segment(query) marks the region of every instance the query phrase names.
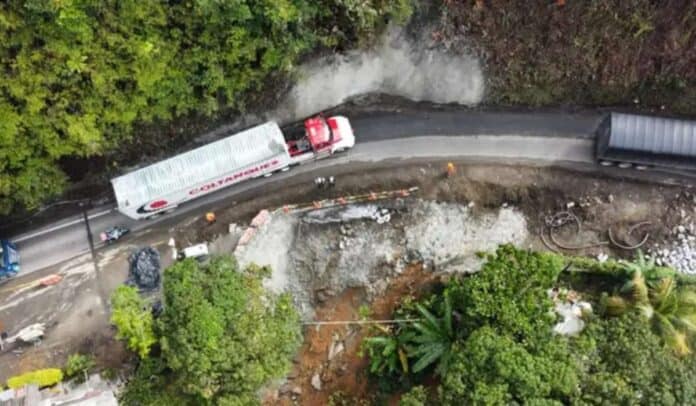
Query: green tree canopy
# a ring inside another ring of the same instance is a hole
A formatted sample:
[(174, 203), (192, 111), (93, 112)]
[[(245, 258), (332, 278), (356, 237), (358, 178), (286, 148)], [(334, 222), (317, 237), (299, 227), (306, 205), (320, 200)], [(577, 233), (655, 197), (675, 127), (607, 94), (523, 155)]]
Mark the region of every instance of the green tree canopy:
[(563, 341), (559, 339), (546, 341), (543, 349), (531, 350), (511, 337), (497, 333), (493, 328), (486, 326), (477, 330), (466, 339), (461, 350), (456, 352), (448, 373), (443, 380), (442, 385), (443, 402), (447, 404), (490, 404), (493, 399), (498, 403), (510, 404), (516, 402), (524, 404), (540, 400), (569, 399), (578, 384), (578, 374), (567, 347)]
[(552, 303), (546, 291), (553, 287), (563, 267), (562, 259), (554, 255), (517, 249), (510, 245), (503, 245), (493, 254), (488, 255), (481, 271), (467, 278), (456, 279), (446, 287), (451, 297), (454, 309), (463, 313), (463, 323), (469, 332), (484, 325), (489, 325), (503, 332), (522, 337), (548, 333), (557, 316), (551, 311)]
[(221, 107), (242, 109), (250, 95), (261, 87), (271, 75), (281, 76), (292, 71), (301, 54), (320, 44), (347, 44), (359, 37), (369, 37), (389, 16), (404, 17), (410, 13), (410, 0), (388, 1), (323, 0), (319, 2), (282, 0), (168, 1), (104, 0), (11, 0), (0, 3), (0, 114), (0, 215), (16, 207), (34, 208), (44, 200), (61, 192), (67, 181), (56, 163), (59, 158), (69, 156), (87, 157), (106, 153), (131, 136), (134, 123), (165, 120), (188, 113), (211, 114)]
[(288, 295), (276, 296), (266, 292), (262, 285), (262, 278), (270, 272), (267, 268), (251, 267), (243, 271), (238, 270), (237, 262), (227, 256), (211, 259), (210, 264), (202, 265), (191, 259), (180, 262), (164, 271), (164, 311), (158, 322), (163, 361), (170, 374), (170, 390), (181, 393), (195, 404), (243, 404), (254, 403), (259, 389), (272, 378), (282, 377), (290, 369), (290, 360), (298, 347), (301, 337), (299, 316)]
[[(655, 329), (655, 319), (658, 314), (680, 329), (692, 319), (693, 295), (690, 291), (678, 290), (672, 278), (656, 273), (652, 282), (646, 285), (640, 269), (629, 272), (630, 282), (624, 286), (625, 265), (619, 266), (602, 287), (614, 285), (616, 290), (624, 289), (638, 305), (617, 306), (616, 299), (627, 301), (623, 297), (587, 292), (585, 298), (598, 298), (598, 315), (585, 315), (586, 328), (576, 337), (559, 336), (552, 331), (556, 318), (547, 290), (557, 285), (564, 257), (517, 249), (509, 245), (499, 247), (477, 274), (448, 280), (442, 292), (412, 304), (407, 303), (397, 311), (397, 318), (419, 317), (429, 322), (428, 333), (433, 334), (440, 329), (431, 326), (451, 325), (456, 334), (450, 347), (448, 367), (440, 377), (439, 403), (455, 405), (467, 404), (600, 405), (696, 405), (696, 357), (686, 353), (676, 356), (672, 347), (664, 345), (665, 320)], [(388, 342), (407, 347), (414, 336), (410, 324), (405, 324), (383, 336), (369, 338), (366, 344)], [(393, 368), (389, 370), (372, 370), (383, 379), (399, 379), (403, 382), (419, 382), (423, 376), (415, 374), (404, 380), (410, 370)], [(367, 351), (372, 362), (397, 362), (378, 351)], [(684, 329), (684, 340), (694, 341), (690, 329)], [(407, 352), (409, 363), (416, 362), (418, 353)], [(631, 267), (651, 267), (648, 262), (636, 261)], [(419, 338), (419, 342), (436, 349), (430, 341)], [(650, 306), (651, 318), (645, 318), (646, 306)], [(423, 314), (422, 307), (429, 309), (433, 314)], [(675, 316), (687, 317), (684, 322)], [(452, 321), (445, 320), (450, 313)]]
[(133, 287), (122, 285), (117, 288), (111, 296), (112, 308), (111, 322), (117, 327), (117, 338), (125, 340), (129, 349), (136, 351), (141, 358), (146, 357), (149, 353), (151, 348), (157, 341), (153, 328), (153, 317), (148, 304), (138, 293), (137, 289)]
[(668, 348), (664, 348), (658, 335), (653, 332), (650, 325), (640, 313), (634, 310), (619, 317), (593, 320), (581, 336), (577, 345), (579, 356), (584, 360), (585, 378), (581, 383), (581, 388), (578, 403), (589, 404), (687, 405), (696, 403), (696, 360), (692, 357), (676, 358)]

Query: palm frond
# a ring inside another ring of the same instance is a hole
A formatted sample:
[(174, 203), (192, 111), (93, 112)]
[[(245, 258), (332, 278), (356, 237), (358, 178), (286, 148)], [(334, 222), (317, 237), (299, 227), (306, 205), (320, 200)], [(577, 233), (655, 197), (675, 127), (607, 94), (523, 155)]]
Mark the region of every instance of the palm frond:
[(678, 311), (682, 314), (696, 314), (696, 292), (688, 290), (683, 290), (678, 293), (679, 310)]
[(681, 330), (687, 333), (696, 333), (696, 315), (692, 314), (687, 315), (676, 315), (672, 317), (672, 323)]
[(385, 345), (393, 339), (389, 337), (380, 336), (376, 336), (374, 337), (369, 337), (364, 339), (364, 341), (369, 343)]
[(640, 311), (638, 312), (648, 320), (652, 319), (655, 314), (655, 310), (652, 305), (648, 304), (650, 303), (644, 303), (646, 304), (641, 304), (635, 305), (635, 308)]
[(431, 352), (436, 348), (444, 347), (443, 343), (437, 342), (434, 342), (430, 343), (418, 346), (412, 348), (410, 353), (407, 355), (414, 356), (418, 356), (430, 353)]
[(642, 271), (636, 271), (633, 275), (631, 282), (631, 288), (632, 292), (633, 300), (638, 303), (645, 303), (649, 301), (648, 287), (644, 277)]
[(685, 356), (691, 353), (691, 350), (688, 344), (687, 337), (685, 333), (681, 332), (675, 330), (674, 332), (669, 335), (665, 337), (665, 342), (670, 349), (678, 356)]
[(673, 303), (676, 298), (675, 291), (676, 283), (673, 278), (667, 277), (669, 278), (662, 278), (654, 287), (651, 292), (652, 302), (659, 308), (667, 308)]
[(449, 337), (453, 336), (452, 318), (452, 314), (453, 310), (449, 294), (445, 293), (444, 297), (445, 309), (445, 314), (443, 315), (444, 327), (444, 333)]
[(432, 336), (436, 337), (440, 335), (436, 325), (434, 328), (433, 326), (426, 322), (425, 323), (419, 322), (413, 322), (412, 327), (416, 330), (422, 335), (428, 336)]
[(445, 351), (444, 346), (440, 345), (433, 345), (429, 350), (423, 353), (423, 354), (414, 365), (412, 369), (414, 373), (418, 373), (430, 365), (438, 359)]
[(408, 360), (406, 352), (403, 348), (399, 348), (398, 351), (399, 360), (400, 360), (403, 373), (408, 375), (409, 371), (409, 367)]
[(661, 314), (656, 312), (652, 318), (654, 327), (656, 331), (663, 339), (667, 344), (672, 337), (674, 337), (677, 332), (676, 328), (672, 323), (670, 319)]
[(612, 316), (619, 316), (625, 313), (628, 307), (628, 304), (624, 298), (616, 295), (612, 295), (607, 297), (605, 301), (605, 306), (607, 315)]
[(435, 341), (439, 341), (440, 337), (436, 335), (428, 334), (422, 334), (420, 335), (415, 335), (411, 337), (409, 341), (413, 343), (420, 344), (427, 344), (431, 343)]
[(441, 333), (441, 325), (439, 320), (427, 309), (419, 303), (416, 306), (420, 314), (426, 319), (428, 327), (434, 331)]

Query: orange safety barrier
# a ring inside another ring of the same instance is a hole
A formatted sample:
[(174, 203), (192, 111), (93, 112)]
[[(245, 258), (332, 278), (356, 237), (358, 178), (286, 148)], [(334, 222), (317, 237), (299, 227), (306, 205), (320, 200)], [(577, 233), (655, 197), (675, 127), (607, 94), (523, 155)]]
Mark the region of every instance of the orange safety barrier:
[(283, 210), (285, 213), (289, 213), (289, 207), (286, 205), (283, 206)]
[(314, 208), (318, 208), (317, 209), (322, 207), (322, 206), (320, 201), (314, 201), (313, 204)]
[(376, 193), (372, 192), (370, 192), (369, 196), (369, 200), (376, 200), (377, 198), (377, 197)]
[(339, 197), (337, 200), (339, 204), (344, 205), (346, 204), (346, 199), (343, 197)]
[(402, 189), (400, 193), (400, 194), (402, 197), (406, 197), (410, 195), (409, 194), (408, 190), (404, 189)]

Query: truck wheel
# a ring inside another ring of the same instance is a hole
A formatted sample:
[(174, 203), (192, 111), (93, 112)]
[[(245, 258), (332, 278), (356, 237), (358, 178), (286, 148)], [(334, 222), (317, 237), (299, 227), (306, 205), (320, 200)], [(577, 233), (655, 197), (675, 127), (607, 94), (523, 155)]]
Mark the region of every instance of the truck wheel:
[(648, 166), (644, 165), (636, 165), (635, 168), (637, 170), (643, 171), (648, 169)]
[(618, 164), (618, 167), (622, 169), (627, 169), (632, 167), (633, 165), (631, 163), (627, 162), (622, 162)]
[(264, 178), (268, 178), (272, 176), (273, 172), (270, 172), (263, 175)]
[(599, 162), (601, 166), (608, 167), (614, 166), (614, 162), (612, 161), (604, 160), (600, 160)]

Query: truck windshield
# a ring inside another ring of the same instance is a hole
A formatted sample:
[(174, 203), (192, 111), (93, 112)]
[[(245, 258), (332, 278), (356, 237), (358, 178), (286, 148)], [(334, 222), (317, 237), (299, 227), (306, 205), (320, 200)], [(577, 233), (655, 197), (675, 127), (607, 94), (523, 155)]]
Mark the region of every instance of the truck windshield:
[(329, 137), (328, 141), (330, 142), (328, 143), (332, 143), (335, 137), (334, 138), (334, 133), (331, 127), (326, 120), (325, 122), (323, 123), (325, 127), (328, 131)]
[(9, 253), (9, 262), (13, 264), (18, 264), (20, 260), (20, 258), (19, 253), (15, 250), (11, 248), (8, 249)]

